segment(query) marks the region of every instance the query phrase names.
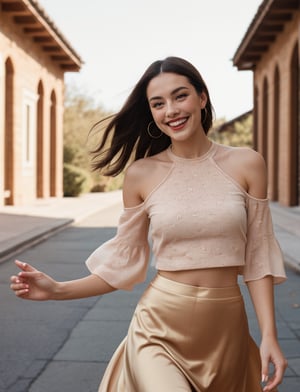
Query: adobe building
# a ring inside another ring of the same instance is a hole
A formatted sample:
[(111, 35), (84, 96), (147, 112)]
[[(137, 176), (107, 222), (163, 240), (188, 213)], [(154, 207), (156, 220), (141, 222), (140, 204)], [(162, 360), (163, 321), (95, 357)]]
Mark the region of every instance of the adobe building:
[(78, 72), (82, 64), (81, 59), (35, 0), (0, 0), (0, 205), (21, 205), (30, 203), (37, 198), (58, 197), (63, 196), (63, 115), (64, 93), (64, 72)]
[(300, 24), (300, 0), (264, 0), (261, 4), (234, 56), (233, 63), (240, 70), (252, 70), (254, 76), (253, 80), (254, 110), (254, 146), (265, 158), (268, 166), (269, 186), (269, 198), (286, 206), (293, 206), (300, 205), (300, 119), (299, 78)]

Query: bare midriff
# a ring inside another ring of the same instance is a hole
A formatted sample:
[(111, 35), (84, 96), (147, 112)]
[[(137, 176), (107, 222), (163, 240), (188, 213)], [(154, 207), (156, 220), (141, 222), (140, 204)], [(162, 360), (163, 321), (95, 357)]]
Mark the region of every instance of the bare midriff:
[(177, 282), (200, 287), (211, 287), (209, 288), (228, 287), (235, 286), (237, 283), (238, 271), (238, 267), (224, 267), (220, 268), (198, 269), (191, 270), (167, 271), (159, 270), (160, 275), (166, 278)]

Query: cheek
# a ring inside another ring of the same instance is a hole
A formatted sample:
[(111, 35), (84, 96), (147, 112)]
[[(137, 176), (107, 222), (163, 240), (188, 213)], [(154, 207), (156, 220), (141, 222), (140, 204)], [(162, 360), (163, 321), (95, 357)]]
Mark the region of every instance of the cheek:
[(152, 115), (153, 118), (156, 123), (160, 123), (164, 118), (163, 111), (151, 111)]

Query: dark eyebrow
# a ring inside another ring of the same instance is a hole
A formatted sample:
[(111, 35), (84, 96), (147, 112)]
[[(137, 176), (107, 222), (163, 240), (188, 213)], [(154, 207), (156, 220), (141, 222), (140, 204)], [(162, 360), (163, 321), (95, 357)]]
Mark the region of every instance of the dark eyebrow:
[[(177, 93), (181, 90), (184, 90), (182, 89), (188, 90), (188, 88), (183, 86), (181, 86), (175, 89), (171, 92), (171, 95), (173, 95)], [(149, 100), (150, 103), (153, 100), (162, 99), (162, 97), (158, 96), (154, 96), (155, 97), (151, 97)]]

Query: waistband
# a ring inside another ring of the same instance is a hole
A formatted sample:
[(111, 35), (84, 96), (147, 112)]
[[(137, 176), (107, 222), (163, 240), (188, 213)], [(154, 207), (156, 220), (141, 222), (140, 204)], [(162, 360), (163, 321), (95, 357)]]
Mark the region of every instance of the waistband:
[(240, 288), (238, 285), (227, 287), (216, 288), (204, 287), (195, 286), (183, 283), (178, 282), (164, 277), (158, 273), (151, 282), (152, 286), (167, 292), (171, 292), (175, 294), (193, 297), (202, 298), (220, 298), (241, 297), (241, 293)]

